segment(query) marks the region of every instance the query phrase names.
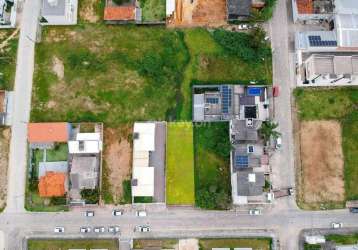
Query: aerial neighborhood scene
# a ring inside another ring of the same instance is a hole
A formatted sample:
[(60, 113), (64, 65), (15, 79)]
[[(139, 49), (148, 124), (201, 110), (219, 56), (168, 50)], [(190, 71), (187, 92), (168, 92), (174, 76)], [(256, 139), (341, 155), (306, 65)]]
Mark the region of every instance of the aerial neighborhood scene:
[(72, 249), (131, 250), (355, 250), (358, 246), (358, 0), (0, 0), (0, 250), (68, 250)]

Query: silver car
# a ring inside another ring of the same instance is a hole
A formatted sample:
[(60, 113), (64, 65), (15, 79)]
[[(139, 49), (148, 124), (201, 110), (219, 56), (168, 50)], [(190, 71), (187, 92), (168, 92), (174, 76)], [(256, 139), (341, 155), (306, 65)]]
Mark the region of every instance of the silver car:
[(80, 232), (83, 233), (90, 233), (91, 232), (91, 228), (90, 227), (86, 227), (84, 226), (80, 228)]
[(120, 227), (118, 226), (109, 226), (108, 229), (109, 234), (110, 233), (115, 233), (113, 234), (118, 233), (120, 232)]

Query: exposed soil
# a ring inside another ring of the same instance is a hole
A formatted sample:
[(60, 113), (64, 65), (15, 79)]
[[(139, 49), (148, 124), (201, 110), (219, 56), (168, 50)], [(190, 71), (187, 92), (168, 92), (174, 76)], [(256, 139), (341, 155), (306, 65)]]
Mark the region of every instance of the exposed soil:
[(8, 160), (9, 150), (9, 145), (10, 141), (11, 131), (8, 127), (4, 129), (0, 129), (0, 173), (1, 171), (0, 180), (0, 209), (4, 208), (6, 204), (7, 183)]
[[(4, 41), (0, 42), (0, 52), (6, 47), (7, 47), (9, 41), (16, 37), (20, 29), (18, 27), (12, 34), (7, 37)], [(0, 39), (2, 40), (7, 33), (3, 32), (5, 33), (2, 33), (2, 36), (0, 32)]]
[(100, 17), (98, 16), (94, 7), (99, 4), (99, 1), (97, 0), (82, 0), (80, 4), (80, 9), (79, 13), (80, 19), (81, 19), (86, 22), (93, 23), (95, 23), (99, 21), (100, 19)]
[(183, 239), (179, 240), (179, 250), (199, 250), (199, 243), (197, 239)]
[(176, 8), (173, 20), (169, 20), (169, 24), (176, 26), (187, 26), (185, 27), (205, 26), (216, 27), (226, 25), (226, 0), (178, 0), (176, 3)]
[(53, 64), (52, 69), (54, 73), (55, 73), (59, 80), (63, 80), (64, 76), (64, 65), (62, 61), (58, 57), (54, 56), (53, 56), (53, 62), (52, 62)]
[(344, 161), (342, 149), (341, 128), (340, 123), (335, 121), (309, 121), (301, 123), (300, 137), (301, 145), (301, 156), (303, 179), (303, 200), (307, 203), (343, 202), (345, 197), (344, 182)]
[(104, 153), (104, 160), (109, 171), (109, 180), (114, 201), (116, 203), (120, 202), (122, 195), (123, 190), (122, 186), (122, 182), (125, 180), (130, 179), (131, 169), (131, 160), (132, 150), (131, 145), (128, 140), (129, 129), (127, 128), (121, 130), (117, 129), (106, 128), (104, 132), (104, 140), (106, 145)]

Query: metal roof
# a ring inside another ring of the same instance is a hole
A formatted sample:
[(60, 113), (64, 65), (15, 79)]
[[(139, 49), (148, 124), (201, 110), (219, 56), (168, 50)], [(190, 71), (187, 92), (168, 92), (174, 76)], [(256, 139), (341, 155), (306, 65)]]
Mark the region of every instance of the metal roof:
[(241, 196), (254, 196), (261, 195), (263, 192), (263, 188), (265, 184), (265, 180), (264, 173), (259, 173), (255, 172), (248, 170), (250, 171), (239, 171), (237, 175), (237, 181), (238, 185), (237, 186), (238, 195)]
[(227, 2), (227, 6), (229, 19), (236, 19), (240, 17), (246, 17), (250, 15), (251, 5), (251, 0), (228, 0)]
[(337, 14), (335, 18), (335, 24), (337, 32), (338, 41), (338, 45), (341, 47), (358, 47), (358, 15), (356, 14)]
[(56, 162), (40, 162), (39, 165), (39, 172), (38, 176), (39, 178), (43, 176), (48, 172), (50, 171), (55, 172), (67, 173), (68, 171), (68, 165), (67, 161), (60, 161)]
[(47, 16), (45, 15), (61, 16), (65, 15), (66, 9), (66, 0), (43, 0), (42, 15)]

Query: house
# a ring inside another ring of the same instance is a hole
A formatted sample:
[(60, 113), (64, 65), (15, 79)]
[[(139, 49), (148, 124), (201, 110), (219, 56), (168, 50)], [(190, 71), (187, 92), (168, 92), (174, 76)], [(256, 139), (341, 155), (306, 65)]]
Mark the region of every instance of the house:
[(252, 0), (227, 0), (227, 17), (228, 21), (239, 20), (244, 20), (249, 18), (250, 17), (252, 2)]
[(65, 185), (66, 176), (64, 173), (60, 173), (49, 171), (50, 172), (46, 172), (46, 174), (40, 177), (38, 186), (39, 192), (40, 197), (46, 198), (55, 197), (60, 197), (64, 196), (66, 192)]
[(0, 29), (3, 28), (14, 28), (16, 24), (16, 14), (17, 4), (17, 0), (0, 0)]
[(165, 151), (166, 129), (166, 124), (163, 122), (135, 122), (133, 130), (133, 157), (132, 180), (132, 197), (134, 204), (139, 199), (146, 197), (157, 203), (161, 203), (165, 202)]
[(41, 16), (40, 23), (43, 25), (73, 25), (77, 24), (77, 22), (78, 0), (42, 0)]
[(69, 149), (69, 153), (72, 154), (99, 154), (102, 150), (103, 145), (102, 144), (101, 134), (99, 132), (95, 133), (77, 133), (76, 136), (75, 140), (70, 140), (68, 143)]
[(106, 5), (104, 11), (104, 19), (106, 23), (111, 24), (120, 24), (135, 23), (138, 19), (140, 22), (141, 18), (141, 12), (139, 7), (136, 1), (135, 0), (131, 0), (119, 6), (115, 4), (112, 0), (106, 0)]
[(28, 123), (28, 141), (31, 148), (50, 148), (54, 146), (54, 143), (66, 143), (69, 138), (70, 129), (70, 124), (65, 122), (52, 122), (48, 123)]
[(358, 85), (358, 54), (344, 53), (338, 53), (334, 54), (326, 53), (321, 53), (319, 54), (313, 54), (308, 57), (302, 65), (301, 80), (303, 86), (347, 86)]
[(334, 12), (334, 5), (333, 0), (292, 0), (292, 9), (293, 19), (295, 23), (298, 22), (308, 23), (311, 22), (317, 22), (323, 20), (328, 20), (333, 16)]
[(73, 194), (79, 194), (82, 189), (94, 189), (98, 187), (99, 179), (99, 159), (94, 156), (81, 156), (72, 158), (70, 175), (71, 187), (71, 197), (74, 198)]

